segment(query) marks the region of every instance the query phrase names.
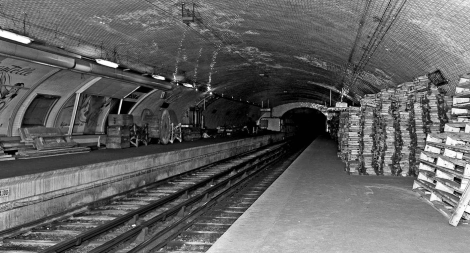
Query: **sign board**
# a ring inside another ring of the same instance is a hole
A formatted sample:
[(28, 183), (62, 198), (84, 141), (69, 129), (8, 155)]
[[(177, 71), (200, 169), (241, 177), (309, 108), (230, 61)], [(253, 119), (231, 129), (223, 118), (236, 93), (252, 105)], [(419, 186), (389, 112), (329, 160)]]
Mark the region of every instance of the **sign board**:
[(348, 108), (346, 107), (331, 107), (326, 109), (328, 110), (326, 111), (331, 112), (335, 112), (348, 111)]
[(281, 131), (281, 119), (279, 118), (262, 118), (261, 120), (260, 118), (260, 123), (259, 125), (261, 129), (265, 129), (273, 131)]
[(335, 107), (340, 108), (347, 108), (348, 106), (348, 104), (344, 102), (337, 102)]

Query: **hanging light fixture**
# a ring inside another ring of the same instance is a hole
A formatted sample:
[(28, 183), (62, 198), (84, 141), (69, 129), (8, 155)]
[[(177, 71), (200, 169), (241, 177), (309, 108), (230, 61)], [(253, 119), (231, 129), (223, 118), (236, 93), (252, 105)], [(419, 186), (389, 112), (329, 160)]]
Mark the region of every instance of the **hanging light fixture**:
[(0, 29), (0, 37), (4, 38), (18, 42), (25, 44), (30, 44), (34, 39), (21, 35), (17, 34), (4, 30)]
[(112, 68), (116, 68), (120, 65), (119, 64), (109, 61), (101, 59), (95, 59), (96, 62), (101, 65), (107, 66)]
[(163, 76), (154, 74), (153, 76), (152, 74), (152, 78), (159, 80), (165, 81), (163, 80), (167, 79)]
[(182, 83), (182, 85), (189, 88), (193, 88), (193, 85), (189, 83)]

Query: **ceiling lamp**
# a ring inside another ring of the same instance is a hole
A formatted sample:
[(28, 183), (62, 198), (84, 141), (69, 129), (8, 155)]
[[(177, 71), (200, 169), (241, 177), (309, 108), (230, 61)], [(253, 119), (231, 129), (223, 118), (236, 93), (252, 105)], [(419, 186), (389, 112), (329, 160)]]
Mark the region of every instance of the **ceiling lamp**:
[(184, 74), (174, 74), (173, 77), (174, 77), (174, 81), (176, 82), (180, 82), (184, 80), (185, 78)]
[(163, 80), (167, 79), (165, 77), (160, 75), (154, 75), (156, 74), (152, 75), (152, 78), (159, 80), (165, 81)]
[(5, 30), (1, 30), (0, 28), (0, 37), (1, 37), (18, 42), (25, 44), (28, 44), (35, 40), (32, 40), (34, 39), (25, 36), (16, 34)]
[(194, 86), (192, 84), (188, 83), (182, 83), (183, 86), (190, 88), (194, 88)]
[(113, 68), (117, 68), (119, 65), (119, 64), (109, 61), (101, 59), (95, 59), (98, 64), (106, 66)]

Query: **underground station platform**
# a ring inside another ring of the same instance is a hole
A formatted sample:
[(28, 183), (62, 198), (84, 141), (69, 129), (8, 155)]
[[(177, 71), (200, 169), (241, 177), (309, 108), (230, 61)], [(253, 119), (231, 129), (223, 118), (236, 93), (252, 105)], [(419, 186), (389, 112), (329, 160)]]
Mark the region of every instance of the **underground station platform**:
[[(344, 173), (344, 165), (337, 156), (337, 147), (334, 141), (325, 136), (319, 136), (301, 153), (263, 194), (259, 197), (207, 251), (211, 253), (272, 252), (463, 252), (470, 230), (468, 225), (453, 227), (445, 224), (445, 219), (416, 195), (411, 188), (413, 178), (392, 177), (354, 176)], [(77, 206), (180, 173), (208, 163), (284, 139), (282, 134), (236, 139), (203, 140), (167, 146), (158, 145), (126, 150), (105, 150), (82, 154), (9, 162), (3, 163), (1, 185), (10, 189), (9, 201), (2, 201), (2, 230)]]
[(455, 227), (448, 225), (446, 219), (423, 201), (419, 201), (417, 196), (412, 190), (413, 178), (394, 177), (350, 176), (344, 173), (344, 165), (336, 155), (337, 147), (335, 142), (326, 137), (318, 137), (289, 167), (271, 186), (229, 229), (207, 252), (211, 253), (306, 252), (465, 252), (468, 247), (467, 240), (470, 236), (470, 226), (462, 225)]

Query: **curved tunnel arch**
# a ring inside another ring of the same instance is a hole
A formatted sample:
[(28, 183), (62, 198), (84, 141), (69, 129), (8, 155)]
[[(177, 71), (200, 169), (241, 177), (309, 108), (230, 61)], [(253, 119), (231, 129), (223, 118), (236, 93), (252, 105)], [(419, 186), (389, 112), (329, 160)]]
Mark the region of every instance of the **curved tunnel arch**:
[[(158, 89), (169, 90), (177, 88), (175, 80), (196, 85), (183, 93), (199, 91), (200, 95), (174, 96), (171, 103), (180, 115), (206, 96), (201, 91), (211, 91), (256, 105), (269, 100), (275, 117), (279, 117), (290, 108), (286, 104), (323, 104), (328, 101), (339, 102), (342, 93), (349, 94), (351, 102), (356, 102), (365, 94), (377, 93), (380, 89), (393, 88), (398, 84), (440, 69), (449, 83), (439, 87), (451, 96), (460, 76), (470, 69), (468, 32), (470, 23), (466, 22), (470, 7), (469, 1), (454, 0), (442, 1), (416, 0), (338, 1), (320, 0), (314, 1), (272, 0), (267, 10), (261, 0), (252, 0), (248, 6), (241, 0), (221, 0), (216, 3), (201, 2), (197, 11), (204, 17), (204, 24), (196, 22), (186, 25), (179, 18), (167, 20), (166, 14), (145, 3), (133, 3), (131, 9), (128, 2), (116, 2), (100, 5), (84, 5), (79, 2), (67, 4), (66, 8), (50, 8), (64, 6), (63, 0), (31, 1), (18, 0), (10, 2), (2, 11), (3, 29), (21, 34), (25, 32), (15, 24), (17, 15), (27, 14), (28, 34), (34, 41), (26, 46), (1, 39), (0, 70), (9, 72), (17, 78), (23, 75), (34, 75), (43, 68), (57, 67), (86, 75), (109, 77), (109, 86), (139, 80), (135, 85), (149, 85)], [(15, 135), (25, 109), (32, 98), (24, 95), (26, 91), (21, 91), (15, 100), (0, 112), (0, 135)], [(117, 69), (98, 66), (94, 60), (100, 58), (116, 61), (120, 65)], [(72, 92), (76, 87), (65, 87), (69, 80), (59, 87), (63, 96)], [(162, 100), (156, 96), (155, 102), (146, 107), (158, 108)], [(153, 73), (165, 80), (157, 83), (151, 77)], [(162, 8), (174, 9), (172, 3), (161, 3)], [(146, 108), (136, 104), (135, 113)], [(16, 64), (23, 59), (30, 64)], [(64, 39), (57, 40), (58, 31)], [(350, 89), (341, 89), (348, 83)], [(48, 87), (46, 83), (37, 88)], [(43, 89), (51, 94), (52, 89)], [(32, 86), (33, 80), (26, 84)], [(55, 23), (64, 25), (59, 27)]]
[(327, 116), (321, 111), (315, 108), (301, 107), (297, 107), (289, 110), (284, 113), (281, 118), (284, 125), (284, 129), (288, 129), (287, 132), (294, 132), (302, 138), (306, 140), (309, 140), (326, 131)]
[(280, 118), (287, 112), (293, 109), (300, 108), (308, 108), (317, 110), (321, 112), (325, 115), (326, 115), (326, 111), (327, 107), (316, 103), (310, 102), (296, 102), (292, 103), (288, 103), (280, 105), (277, 106), (272, 108), (271, 112), (264, 112), (260, 118), (267, 117), (271, 117)]

